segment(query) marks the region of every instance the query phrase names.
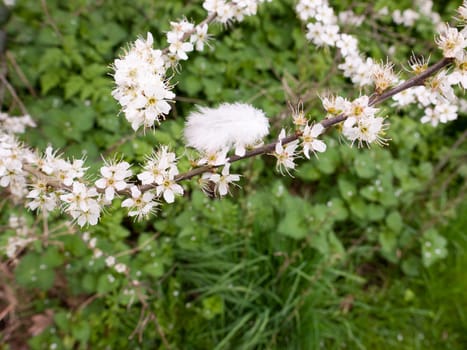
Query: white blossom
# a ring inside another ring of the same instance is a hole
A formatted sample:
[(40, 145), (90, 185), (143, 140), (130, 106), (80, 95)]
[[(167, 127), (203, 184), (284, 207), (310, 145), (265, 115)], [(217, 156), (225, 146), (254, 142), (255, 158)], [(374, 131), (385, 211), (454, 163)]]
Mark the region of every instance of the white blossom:
[(326, 150), (326, 145), (323, 141), (316, 139), (325, 130), (321, 123), (317, 123), (311, 127), (308, 125), (304, 128), (303, 133), (301, 138), (302, 142), (303, 151), (305, 155), (309, 160), (309, 151), (315, 152), (316, 151), (321, 153)]
[(173, 176), (170, 172), (164, 176), (163, 180), (156, 188), (156, 196), (163, 196), (164, 200), (168, 203), (173, 203), (175, 199), (175, 195), (183, 195), (184, 191), (182, 186), (176, 183)]
[(386, 140), (382, 136), (383, 131), (386, 126), (384, 123), (384, 118), (380, 117), (369, 116), (365, 116), (358, 119), (358, 121), (351, 127), (344, 127), (343, 134), (353, 145), (357, 140), (359, 148), (365, 144), (369, 146), (372, 142), (376, 142), (380, 144), (384, 144)]
[(47, 189), (47, 182), (39, 180), (32, 185), (32, 190), (30, 190), (26, 197), (31, 200), (26, 204), (26, 207), (32, 210), (38, 209), (44, 212), (49, 212), (54, 210), (57, 206), (57, 195), (53, 192), (49, 192)]
[(324, 108), (327, 112), (328, 113), (326, 117), (332, 117), (337, 116), (345, 112), (351, 107), (351, 103), (347, 99), (340, 96), (323, 96), (321, 97), (320, 97)]
[(450, 85), (452, 85), (459, 84), (463, 89), (467, 89), (467, 54), (464, 54), (461, 60), (456, 60), (456, 67), (454, 71), (450, 74), (448, 76), (448, 80)]
[(190, 42), (194, 44), (196, 50), (199, 51), (203, 51), (205, 43), (209, 40), (208, 30), (208, 26), (207, 24), (204, 24), (196, 26), (195, 31), (191, 36), (190, 38)]
[(137, 175), (138, 179), (142, 182), (143, 185), (152, 184), (162, 184), (165, 178), (170, 175), (173, 176), (178, 174), (178, 170), (176, 164), (176, 157), (175, 153), (169, 151), (167, 146), (161, 146), (157, 151), (152, 153), (147, 159), (143, 167), (144, 171)]
[(424, 116), (420, 119), (422, 123), (431, 123), (432, 126), (436, 127), (440, 123), (446, 123), (453, 120), (457, 119), (458, 106), (447, 103), (442, 103), (437, 105), (433, 108), (426, 108)]
[(215, 190), (221, 197), (226, 195), (229, 191), (229, 184), (235, 181), (240, 181), (240, 175), (236, 174), (230, 174), (230, 163), (226, 163), (221, 173), (222, 174), (214, 173), (204, 173), (202, 178), (207, 180), (213, 182), (215, 186)]
[(438, 46), (443, 52), (444, 57), (453, 58), (462, 58), (463, 52), (467, 45), (467, 38), (455, 28), (445, 24), (441, 29), (438, 36), (435, 41)]
[(277, 158), (277, 163), (276, 168), (282, 172), (284, 170), (289, 173), (288, 169), (295, 169), (295, 165), (294, 160), (296, 156), (296, 150), (298, 146), (299, 141), (295, 140), (286, 144), (285, 147), (282, 143), (284, 138), (286, 137), (285, 131), (283, 128), (279, 134), (278, 141), (275, 146), (275, 150), (273, 154)]
[(98, 179), (95, 183), (97, 188), (105, 190), (105, 198), (108, 202), (112, 201), (114, 197), (116, 192), (121, 191), (127, 187), (126, 178), (130, 177), (132, 174), (131, 170), (129, 170), (130, 164), (126, 162), (108, 162), (105, 166), (101, 167), (100, 171), (102, 178)]
[(127, 198), (122, 202), (121, 206), (125, 208), (130, 208), (129, 215), (130, 217), (134, 216), (138, 219), (141, 219), (150, 215), (155, 209), (158, 203), (154, 201), (155, 194), (150, 191), (146, 191), (143, 193), (139, 190), (137, 186), (133, 186), (130, 188), (131, 194), (131, 198)]
[(379, 109), (369, 106), (369, 96), (364, 95), (354, 100), (350, 104), (345, 112), (347, 118), (344, 122), (344, 128), (348, 128), (351, 127), (361, 119), (368, 117), (373, 117), (378, 110)]
[(60, 198), (66, 205), (65, 211), (71, 215), (81, 227), (87, 224), (96, 225), (100, 216), (101, 208), (99, 203), (97, 190), (93, 187), (87, 187), (84, 183), (74, 182), (72, 188), (71, 192), (61, 195)]
[(219, 166), (227, 163), (228, 159), (227, 156), (228, 148), (224, 148), (223, 150), (203, 153), (201, 158), (198, 160), (197, 164), (200, 165), (204, 165), (206, 164), (212, 166)]

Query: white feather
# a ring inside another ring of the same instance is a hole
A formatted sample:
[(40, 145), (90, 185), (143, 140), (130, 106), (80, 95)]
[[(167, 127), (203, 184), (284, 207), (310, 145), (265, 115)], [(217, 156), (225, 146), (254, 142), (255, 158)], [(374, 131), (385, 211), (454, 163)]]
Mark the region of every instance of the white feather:
[(245, 146), (253, 145), (259, 142), (262, 138), (268, 134), (269, 123), (263, 111), (259, 110), (248, 104), (238, 103), (231, 104), (225, 103), (216, 108), (200, 107), (188, 115), (184, 132), (187, 143), (187, 145), (195, 148), (202, 153), (216, 152), (226, 148), (230, 148), (234, 147), (238, 150), (237, 154), (242, 155)]

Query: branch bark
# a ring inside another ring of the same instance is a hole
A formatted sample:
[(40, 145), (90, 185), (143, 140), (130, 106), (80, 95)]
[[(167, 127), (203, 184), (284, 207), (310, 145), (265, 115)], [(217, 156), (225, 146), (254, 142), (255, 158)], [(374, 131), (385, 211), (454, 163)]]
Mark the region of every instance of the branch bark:
[[(444, 68), (450, 65), (455, 60), (452, 58), (444, 58), (428, 68), (423, 72), (413, 77), (393, 88), (379, 95), (374, 95), (370, 100), (369, 105), (374, 106), (383, 102), (403, 91), (413, 87), (423, 85), (426, 80)], [(255, 156), (272, 152), (275, 148), (277, 141), (256, 148), (248, 152), (243, 156), (237, 156), (235, 155), (228, 158), (228, 162), (231, 163)], [(188, 179), (206, 172), (211, 171), (220, 166), (203, 166), (178, 175), (175, 179), (177, 182)], [(334, 125), (339, 124), (348, 117), (344, 114), (339, 114), (341, 115), (326, 119), (320, 122), (323, 127), (327, 129)], [(287, 144), (296, 140), (301, 136), (301, 132), (297, 132), (294, 134), (282, 139), (281, 141), (283, 145)], [(141, 190), (146, 190), (152, 187), (150, 186), (142, 186)]]
[[(370, 106), (374, 106), (383, 102), (403, 91), (413, 87), (423, 85), (426, 80), (444, 68), (450, 65), (455, 60), (451, 58), (444, 58), (428, 68), (423, 72), (418, 75), (413, 77), (393, 88), (379, 95), (373, 95), (369, 103)], [(233, 163), (238, 161), (256, 156), (273, 152), (278, 141), (275, 141), (248, 151), (245, 155), (241, 156), (234, 155), (228, 158), (228, 163)], [(208, 165), (196, 168), (180, 174), (175, 177), (176, 182), (183, 181), (213, 170), (223, 165), (215, 166)], [(33, 167), (25, 165), (24, 169), (33, 175), (45, 181), (52, 187), (70, 190), (70, 188), (59, 183), (59, 181), (42, 173)], [(343, 113), (334, 117), (326, 119), (320, 122), (323, 127), (327, 129), (346, 120), (347, 116)], [(299, 130), (294, 134), (286, 137), (280, 140), (283, 145), (287, 144), (299, 139), (302, 134)], [(154, 188), (154, 185), (150, 184), (148, 185), (140, 185), (139, 188), (141, 192), (147, 191)], [(121, 195), (131, 195), (129, 189), (116, 192)], [(214, 20), (215, 16), (211, 15), (201, 23), (208, 23)], [(97, 189), (102, 194), (104, 190)]]

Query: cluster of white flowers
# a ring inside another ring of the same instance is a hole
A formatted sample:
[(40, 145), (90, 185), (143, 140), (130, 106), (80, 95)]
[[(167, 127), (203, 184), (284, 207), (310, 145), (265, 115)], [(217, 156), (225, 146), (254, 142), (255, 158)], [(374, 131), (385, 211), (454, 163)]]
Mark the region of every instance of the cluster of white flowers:
[(356, 141), (360, 147), (364, 144), (369, 145), (374, 142), (384, 143), (383, 133), (386, 126), (382, 117), (377, 117), (378, 109), (371, 106), (370, 101), (368, 96), (364, 95), (352, 101), (339, 96), (335, 97), (322, 97), (322, 102), (324, 107), (327, 112), (327, 117), (329, 118), (338, 116), (342, 114), (347, 117), (342, 126), (342, 133), (353, 145)]
[(105, 199), (108, 203), (114, 199), (116, 192), (124, 190), (128, 185), (126, 179), (132, 176), (132, 171), (128, 168), (130, 168), (130, 163), (124, 162), (110, 162), (101, 168), (100, 171), (102, 178), (98, 179), (95, 183), (96, 187), (105, 191)]
[[(42, 157), (36, 156), (35, 162), (31, 162), (42, 175), (35, 179), (31, 184), (32, 189), (24, 196), (30, 200), (26, 205), (30, 210), (39, 209), (46, 213), (52, 211), (58, 207), (59, 203), (63, 203), (62, 209), (67, 213), (81, 226), (88, 224), (96, 225), (98, 221), (103, 204), (101, 196), (95, 187), (88, 187), (83, 180), (87, 169), (84, 165), (84, 159), (75, 159), (71, 161), (63, 159), (49, 146)], [(57, 188), (49, 186), (44, 177), (47, 176), (54, 181)]]
[(402, 11), (397, 9), (393, 12), (392, 16), (394, 23), (408, 27), (412, 27), (420, 17), (420, 13), (411, 9), (406, 9)]
[(75, 219), (79, 226), (84, 226), (85, 224), (96, 225), (100, 216), (101, 210), (101, 206), (99, 202), (98, 194), (97, 190), (93, 187), (88, 188), (85, 184), (75, 181), (73, 183), (71, 192), (61, 195), (60, 198), (66, 205), (65, 211)]
[[(45, 214), (57, 209), (69, 214), (79, 226), (96, 225), (104, 209), (117, 197), (124, 196), (121, 206), (128, 209), (128, 215), (140, 219), (154, 212), (162, 199), (167, 203), (173, 203), (176, 197), (185, 194), (179, 180), (202, 174), (201, 183), (211, 185), (217, 195), (224, 196), (229, 194), (229, 185), (240, 180), (240, 174), (230, 174), (231, 162), (257, 154), (269, 152), (277, 158), (277, 168), (282, 172), (295, 169), (299, 150), (305, 157), (326, 151), (326, 144), (319, 138), (330, 125), (329, 118), (342, 117), (342, 134), (353, 144), (384, 143), (385, 119), (378, 116), (379, 109), (373, 107), (375, 100), (363, 95), (352, 101), (340, 96), (321, 97), (327, 116), (325, 121), (318, 123), (308, 121), (300, 106), (293, 113), (293, 121), (296, 127), (295, 134), (287, 137), (283, 128), (276, 142), (265, 146), (261, 145), (269, 130), (269, 122), (263, 111), (244, 103), (222, 104), (216, 108), (200, 107), (188, 116), (184, 133), (188, 146), (195, 148), (201, 156), (194, 164), (210, 166), (195, 170), (189, 177), (179, 173), (176, 155), (165, 146), (161, 146), (146, 159), (140, 172), (133, 174), (130, 163), (123, 161), (105, 161), (95, 182), (90, 181), (84, 159), (65, 159), (49, 146), (42, 155), (31, 151), (16, 139), (15, 134), (24, 133), (26, 127), (35, 125), (29, 116), (13, 118), (0, 112), (0, 186), (7, 188), (13, 198), (27, 200), (26, 206), (32, 210), (42, 210)], [(135, 130), (142, 126), (151, 127), (162, 120), (171, 108), (169, 102), (175, 97), (166, 77), (168, 68), (176, 71), (177, 62), (188, 58), (187, 53), (195, 49), (202, 50), (208, 38), (208, 21), (195, 25), (184, 19), (177, 22), (171, 22), (171, 29), (167, 34), (168, 48), (164, 50), (153, 49), (153, 36), (149, 32), (146, 39), (138, 39), (121, 58), (114, 62), (116, 87), (112, 94), (121, 102), (123, 111)], [(318, 46), (334, 46), (341, 50), (344, 61), (339, 67), (359, 87), (374, 84), (376, 98), (400, 81), (391, 63), (377, 63), (361, 54), (355, 37), (340, 32), (338, 18), (326, 0), (300, 0), (296, 8), (301, 19), (309, 21), (307, 38)], [(417, 103), (426, 110), (422, 121), (436, 125), (456, 118), (458, 109), (453, 85), (458, 85), (464, 89), (467, 85), (467, 30), (443, 25), (435, 41), (446, 58), (453, 61), (454, 69), (441, 71), (425, 81), (425, 85), (401, 92), (393, 98), (399, 106)], [(255, 14), (260, 0), (206, 0), (203, 5), (212, 19), (225, 23)], [(428, 64), (423, 60), (413, 58), (409, 63), (414, 73), (419, 74), (428, 69)], [(114, 257), (108, 256), (105, 263), (119, 272), (126, 272), (126, 266), (117, 264)], [(467, 0), (458, 10), (459, 20), (463, 26), (467, 23)], [(16, 239), (11, 242), (9, 253), (14, 254), (27, 240)], [(95, 239), (87, 239), (96, 258), (102, 256)], [(348, 12), (340, 21), (359, 25), (359, 21)], [(248, 148), (256, 148), (254, 152), (246, 153)], [(420, 12), (431, 10), (431, 5)], [(223, 165), (222, 171), (214, 170)]]
[(12, 117), (5, 113), (0, 112), (0, 131), (10, 134), (23, 134), (27, 127), (36, 127), (35, 123), (29, 115), (20, 116), (18, 117)]
[(356, 15), (353, 11), (349, 10), (345, 11), (343, 11), (339, 13), (338, 18), (339, 22), (344, 25), (349, 25), (358, 27), (364, 22), (365, 18), (365, 16), (361, 15)]
[[(431, 123), (431, 125), (436, 126), (440, 123), (445, 123), (457, 119), (457, 114), (461, 103), (455, 94), (453, 86), (457, 85), (464, 90), (467, 86), (467, 55), (466, 51), (467, 43), (467, 31), (465, 27), (460, 31), (456, 28), (452, 27), (447, 24), (443, 24), (440, 28), (439, 34), (435, 41), (442, 52), (444, 57), (454, 59), (455, 64), (455, 68), (449, 71), (445, 70), (441, 71), (435, 76), (427, 80), (424, 86), (419, 86), (410, 90), (406, 90), (394, 96), (393, 98), (398, 106), (405, 106), (412, 103), (416, 103), (425, 110), (424, 116), (420, 119), (422, 123)], [(410, 63), (413, 72), (418, 74), (427, 69), (427, 64), (422, 60), (412, 59)], [(464, 5), (459, 8), (458, 12), (461, 13), (467, 2), (464, 1)]]
[(125, 199), (122, 203), (122, 207), (129, 208), (129, 216), (139, 219), (145, 218), (155, 211), (155, 209), (159, 204), (158, 202), (154, 201), (155, 195), (152, 191), (141, 192), (137, 186), (134, 185), (130, 188), (131, 192), (131, 198)]
[(232, 0), (230, 1), (226, 0), (205, 0), (203, 3), (203, 8), (210, 14), (216, 14), (216, 20), (221, 23), (225, 24), (235, 20), (238, 21), (242, 21), (245, 16), (249, 16), (256, 15), (258, 5), (266, 1), (272, 1), (270, 0)]
[(88, 248), (92, 250), (94, 259), (104, 258), (105, 263), (107, 267), (112, 268), (118, 273), (124, 274), (129, 270), (128, 266), (122, 263), (117, 263), (115, 257), (111, 255), (105, 255), (101, 249), (97, 248), (97, 238), (91, 236), (89, 232), (84, 232), (82, 235), (82, 239), (86, 244)]
[[(456, 119), (459, 102), (454, 93), (452, 86), (458, 84), (463, 88), (467, 85), (465, 57), (467, 29), (459, 30), (446, 24), (441, 24), (439, 15), (432, 12), (432, 1), (417, 1), (418, 12), (412, 10), (396, 11), (393, 16), (396, 23), (402, 22), (407, 25), (422, 15), (431, 18), (437, 26), (439, 34), (436, 40), (445, 57), (455, 58), (457, 68), (452, 72), (448, 73), (444, 71), (427, 81), (425, 86), (420, 86), (401, 92), (393, 97), (396, 104), (401, 107), (413, 103), (417, 103), (426, 110), (422, 122), (432, 121), (433, 126), (438, 123)], [(300, 0), (296, 7), (297, 14), (304, 21), (313, 21), (307, 24), (308, 31), (306, 37), (317, 46), (334, 46), (339, 49), (345, 61), (337, 67), (360, 88), (366, 86), (374, 84), (376, 93), (380, 94), (401, 81), (393, 71), (391, 63), (379, 64), (370, 58), (365, 58), (359, 50), (357, 39), (353, 36), (340, 32), (336, 15), (326, 0)], [(381, 119), (375, 119), (368, 130), (367, 119), (362, 125), (364, 131), (369, 130), (383, 129), (384, 124)], [(410, 63), (414, 73), (422, 73), (427, 67), (427, 63), (414, 60)], [(367, 142), (374, 137), (353, 139), (358, 135), (363, 136), (362, 132), (356, 133), (347, 131), (343, 134), (352, 139)], [(460, 21), (465, 23), (465, 17), (467, 10), (466, 0), (458, 10)], [(448, 111), (439, 116), (432, 117), (434, 112)], [(387, 14), (387, 10), (382, 9), (381, 14)], [(347, 13), (344, 18), (350, 17)]]
[[(178, 173), (175, 154), (163, 146), (149, 157), (143, 167), (143, 171), (136, 176), (143, 186), (150, 186), (155, 188), (143, 191), (137, 186), (129, 182), (133, 174), (129, 163), (124, 161), (104, 161), (104, 165), (100, 169), (100, 178), (96, 180), (93, 187), (86, 178), (88, 168), (84, 166), (85, 159), (65, 159), (49, 146), (42, 155), (33, 152), (19, 142), (12, 133), (23, 133), (26, 126), (34, 126), (29, 117), (12, 118), (5, 114), (1, 114), (0, 135), (0, 186), (7, 188), (11, 196), (19, 201), (26, 199), (25, 206), (32, 210), (40, 210), (47, 214), (52, 211), (59, 209), (70, 215), (79, 226), (90, 225), (96, 225), (105, 206), (110, 205), (117, 195), (131, 194), (130, 198), (125, 199), (122, 203), (122, 207), (130, 208), (129, 216), (144, 217), (151, 213), (158, 204), (154, 199), (162, 196), (167, 203), (173, 203), (175, 195), (183, 195), (183, 189), (176, 181), (175, 177)], [(16, 250), (24, 240), (18, 239), (10, 244), (11, 248), (9, 252)]]
[(167, 41), (169, 44), (168, 50), (169, 52), (165, 60), (172, 68), (177, 66), (179, 60), (187, 60), (188, 56), (187, 53), (193, 51), (193, 49), (200, 51), (204, 51), (204, 46), (207, 42), (209, 38), (208, 31), (208, 23), (201, 23), (195, 26), (194, 24), (184, 19), (178, 22), (171, 22), (171, 30), (167, 34)]
[[(351, 78), (352, 82), (361, 87), (372, 83), (371, 75), (375, 65), (374, 61), (369, 58), (365, 59), (358, 50), (358, 42), (355, 37), (344, 33), (340, 33), (340, 29), (338, 25), (338, 18), (329, 4), (327, 0), (300, 0), (296, 7), (296, 11), (300, 19), (305, 22), (309, 22), (307, 26), (308, 31), (305, 37), (318, 47), (325, 46), (335, 47), (339, 48), (345, 61), (337, 67), (344, 71), (345, 76)], [(350, 17), (347, 13), (343, 18)]]
[(15, 258), (21, 249), (22, 249), (35, 240), (30, 237), (31, 231), (27, 224), (26, 219), (22, 216), (10, 215), (8, 222), (8, 228), (15, 231), (16, 235), (9, 237), (7, 243), (5, 247), (5, 253), (8, 258)]
[(3, 0), (3, 2), (6, 6), (11, 7), (15, 5), (16, 1), (17, 0)]
[(35, 154), (25, 147), (17, 140), (15, 136), (5, 133), (0, 128), (0, 187), (8, 187), (9, 190), (14, 200), (21, 200), (27, 193), (27, 188), (26, 173), (23, 168), (23, 164), (34, 164), (36, 160)]
[[(150, 128), (164, 120), (170, 111), (175, 96), (166, 71), (170, 68), (176, 73), (179, 61), (188, 59), (188, 53), (194, 50), (202, 51), (209, 38), (207, 20), (196, 25), (186, 19), (176, 22), (171, 22), (171, 29), (167, 34), (168, 49), (164, 50), (157, 50), (153, 48), (154, 39), (151, 33), (147, 33), (146, 39), (140, 38), (135, 41), (123, 56), (115, 60), (113, 65), (115, 82), (116, 86), (112, 93), (113, 97), (119, 102), (127, 120), (135, 131), (141, 127)], [(227, 23), (234, 20), (241, 21), (247, 16), (256, 15), (258, 5), (266, 0), (206, 0), (202, 6), (208, 11), (208, 15), (222, 23)]]
[[(304, 155), (308, 160), (310, 157), (310, 151), (316, 155), (316, 152), (322, 153), (326, 151), (327, 146), (323, 141), (318, 139), (318, 138), (325, 130), (324, 126), (320, 123), (310, 124), (303, 111), (303, 106), (301, 102), (297, 108), (292, 108), (293, 113), (292, 117), (294, 125), (301, 134), (300, 140), (303, 142), (301, 144)], [(293, 145), (293, 147), (288, 150), (283, 148), (282, 141), (280, 140), (276, 147), (274, 154), (278, 160), (277, 167), (286, 167), (285, 164), (290, 164), (294, 169), (294, 164), (288, 161), (294, 160), (290, 158), (295, 152), (297, 144)], [(282, 135), (279, 136), (282, 140), (285, 132), (281, 129)], [(284, 157), (286, 153), (288, 157)]]
[[(176, 163), (176, 154), (168, 151), (168, 147), (162, 146), (160, 149), (148, 157), (144, 167), (144, 171), (136, 176), (142, 183), (144, 185), (150, 185), (154, 184), (156, 187), (156, 196), (162, 196), (167, 203), (173, 203), (176, 195), (183, 195), (184, 192), (182, 186), (176, 183), (175, 178), (179, 173)], [(144, 215), (147, 213), (141, 213)]]
[(0, 113), (0, 186), (4, 188), (8, 186), (12, 195), (19, 199), (23, 197), (26, 192), (27, 194), (25, 173), (23, 169), (23, 164), (34, 164), (36, 160), (36, 155), (27, 148), (20, 142), (16, 139), (15, 134), (21, 134), (25, 132), (26, 127), (35, 127), (36, 125), (29, 115), (17, 117), (12, 117), (5, 113)]
[(429, 107), (425, 109), (425, 113), (421, 120), (422, 123), (431, 123), (432, 126), (436, 126), (440, 123), (446, 123), (449, 121), (455, 120), (457, 117), (457, 113), (458, 109), (457, 106), (445, 103), (446, 104), (439, 104), (432, 108)]
[(168, 114), (171, 108), (169, 103), (175, 96), (170, 87), (165, 76), (167, 66), (167, 62), (164, 58), (162, 51), (153, 49), (153, 36), (148, 32), (146, 40), (141, 38), (135, 41), (126, 54), (114, 62), (114, 78), (116, 86), (112, 93), (121, 105), (126, 118), (131, 124), (132, 128), (135, 130), (142, 126), (146, 128), (152, 127), (161, 120)]

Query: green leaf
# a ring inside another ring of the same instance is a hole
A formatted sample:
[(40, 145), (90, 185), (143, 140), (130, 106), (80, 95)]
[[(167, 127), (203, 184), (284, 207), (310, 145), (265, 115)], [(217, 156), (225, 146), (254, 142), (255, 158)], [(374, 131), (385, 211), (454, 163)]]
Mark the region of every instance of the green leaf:
[(53, 73), (54, 69), (62, 66), (63, 59), (65, 58), (65, 55), (63, 51), (57, 48), (52, 48), (47, 50), (46, 50), (45, 54), (42, 56), (40, 61), (39, 62), (38, 71), (42, 73), (43, 72)]
[(81, 280), (81, 286), (86, 292), (91, 293), (96, 291), (97, 280), (95, 275), (91, 274), (92, 273), (88, 273), (84, 275)]
[(347, 201), (351, 201), (355, 196), (357, 193), (356, 185), (352, 182), (342, 177), (339, 177), (338, 182), (339, 191), (340, 191), (342, 198), (343, 198)]
[[(15, 270), (16, 279), (19, 284), (29, 288), (38, 288), (44, 290), (50, 289), (53, 285), (55, 278), (55, 273), (51, 267), (46, 265), (43, 261), (41, 257), (36, 253), (30, 253), (21, 259), (19, 264)], [(54, 260), (52, 257), (51, 259), (52, 263)]]
[(448, 253), (446, 246), (448, 241), (442, 236), (434, 229), (430, 229), (424, 233), (422, 241), (422, 259), (424, 266), (429, 267), (438, 261), (445, 258)]
[(364, 152), (366, 153), (359, 153), (355, 158), (354, 163), (354, 167), (356, 172), (359, 177), (367, 179), (375, 176), (376, 172), (375, 162), (368, 153)]
[(379, 238), (379, 242), (381, 246), (381, 252), (384, 257), (393, 262), (397, 262), (398, 259), (396, 254), (397, 242), (397, 237), (395, 233), (394, 232), (386, 231), (387, 232), (380, 233), (378, 237)]
[(113, 275), (109, 273), (103, 273), (99, 278), (97, 284), (97, 292), (100, 294), (105, 294), (112, 291), (117, 289), (118, 287), (118, 283)]
[(401, 267), (404, 273), (410, 276), (419, 276), (421, 268), (421, 259), (414, 256), (410, 256), (403, 261)]
[(378, 221), (384, 218), (385, 212), (384, 206), (383, 208), (382, 206), (375, 204), (369, 204), (366, 209), (366, 213), (369, 220), (372, 221)]
[(296, 239), (300, 239), (304, 237), (308, 234), (309, 230), (306, 220), (306, 213), (310, 213), (310, 205), (306, 201), (301, 198), (293, 196), (287, 195), (284, 199), (285, 204), (283, 207), (285, 210), (285, 214), (278, 226), (277, 232), (283, 235), (291, 237)]
[(87, 342), (89, 339), (91, 333), (91, 329), (89, 324), (85, 321), (82, 321), (77, 324), (74, 324), (72, 328), (71, 328), (73, 336), (75, 339), (83, 343)]
[(179, 85), (180, 89), (184, 91), (191, 96), (195, 95), (203, 89), (202, 79), (198, 77), (193, 75), (189, 75), (184, 79), (181, 80)]
[(65, 99), (69, 99), (73, 96), (77, 94), (85, 85), (85, 83), (84, 79), (80, 76), (73, 76), (69, 78), (65, 84)]
[(319, 179), (321, 175), (317, 169), (316, 165), (312, 162), (305, 162), (299, 166), (297, 170), (297, 177), (305, 181), (314, 181)]
[(322, 173), (327, 174), (333, 174), (340, 160), (340, 155), (337, 149), (335, 148), (328, 148), (326, 152), (319, 154), (319, 158), (317, 162), (316, 161), (316, 166)]
[(342, 244), (334, 232), (330, 231), (323, 231), (325, 230), (319, 232), (311, 237), (311, 246), (318, 250), (322, 255), (329, 259), (333, 260), (337, 260), (343, 258), (345, 254), (345, 250)]
[(108, 69), (105, 65), (97, 64), (91, 64), (91, 65), (84, 67), (82, 71), (82, 75), (84, 79), (93, 81), (96, 77), (102, 76), (108, 73)]
[(52, 70), (52, 71), (47, 72), (41, 76), (40, 80), (41, 86), (41, 90), (44, 95), (50, 90), (55, 87), (59, 84), (61, 79), (60, 78), (59, 74), (57, 74), (57, 72)]
[(371, 201), (377, 201), (378, 197), (378, 193), (377, 189), (374, 185), (370, 185), (365, 187), (360, 190), (360, 194), (365, 198)]
[(367, 216), (367, 208), (366, 204), (364, 200), (358, 197), (352, 200), (350, 204), (350, 209), (352, 214), (354, 214), (357, 218), (362, 219), (366, 218)]
[(214, 317), (223, 313), (224, 309), (224, 305), (223, 300), (220, 296), (216, 295), (209, 297), (203, 299), (202, 302), (203, 307), (202, 310), (203, 317), (209, 320), (213, 319)]
[(308, 231), (306, 227), (303, 223), (303, 218), (300, 214), (293, 211), (288, 211), (284, 218), (281, 220), (277, 229), (278, 233), (295, 239), (299, 239), (303, 238), (307, 235)]
[(347, 209), (345, 208), (344, 203), (341, 199), (337, 198), (333, 198), (333, 199), (327, 202), (328, 211), (327, 215), (329, 216), (331, 220), (340, 221), (347, 219), (348, 215)]
[(45, 253), (41, 256), (41, 260), (42, 264), (45, 264), (46, 266), (51, 268), (60, 266), (63, 262), (64, 259), (61, 253), (59, 252), (57, 247), (48, 247)]
[(67, 331), (69, 328), (69, 323), (70, 325), (69, 318), (69, 314), (65, 312), (61, 311), (54, 314), (54, 319), (55, 325), (57, 325), (60, 330)]
[(151, 262), (143, 267), (143, 271), (152, 276), (158, 278), (156, 277), (161, 277), (164, 273), (164, 267), (162, 262), (158, 259), (153, 259)]
[(401, 215), (396, 211), (392, 211), (386, 218), (386, 223), (389, 228), (395, 233), (400, 233), (402, 229), (403, 225), (403, 223)]

